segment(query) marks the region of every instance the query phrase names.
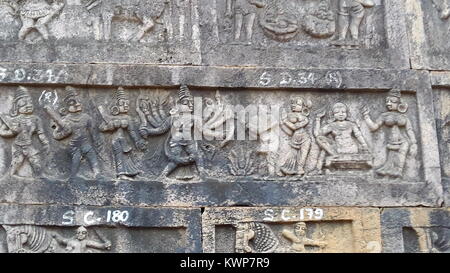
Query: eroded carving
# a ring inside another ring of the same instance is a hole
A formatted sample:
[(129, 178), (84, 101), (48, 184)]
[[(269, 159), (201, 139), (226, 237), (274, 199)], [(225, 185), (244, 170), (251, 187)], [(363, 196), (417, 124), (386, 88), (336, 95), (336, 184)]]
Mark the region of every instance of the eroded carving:
[(308, 11), (306, 15), (302, 25), (304, 30), (309, 34), (314, 37), (319, 38), (326, 38), (330, 37), (334, 35), (336, 31), (336, 21), (334, 12), (331, 10), (329, 2), (326, 0), (321, 0), (317, 7), (315, 7)]
[(306, 252), (305, 246), (319, 247), (321, 250), (328, 245), (324, 240), (316, 240), (310, 239), (306, 237), (307, 226), (305, 222), (299, 222), (294, 225), (294, 230), (292, 231), (285, 229), (282, 232), (283, 237), (287, 239), (292, 242), (291, 251), (296, 252), (302, 253)]
[(439, 17), (443, 20), (448, 20), (446, 19), (450, 18), (450, 7), (448, 1), (449, 0), (432, 0), (432, 1), (434, 5), (437, 9), (439, 13)]
[[(81, 226), (76, 230), (76, 236), (72, 238), (66, 239), (56, 233), (52, 234), (52, 237), (61, 245), (65, 246), (65, 252), (70, 253), (88, 253), (92, 251), (88, 248), (91, 248), (103, 250), (111, 250), (111, 242), (103, 238), (101, 239), (105, 242), (99, 242), (92, 240), (88, 239), (88, 231), (85, 227)], [(98, 233), (96, 234), (100, 237)]]
[(234, 150), (233, 149), (228, 157), (229, 161), (230, 161), (229, 166), (230, 173), (234, 176), (249, 176), (255, 173), (257, 167), (255, 163), (254, 152), (250, 150), (246, 152), (242, 150), (242, 151), (238, 152)]
[(55, 250), (52, 244), (52, 236), (45, 228), (30, 225), (14, 226), (3, 225), (2, 227), (6, 230), (7, 238), (7, 245), (9, 253), (51, 253)]
[(277, 40), (281, 42), (285, 42), (289, 41), (294, 38), (297, 34), (299, 30), (299, 22), (296, 15), (293, 11), (292, 6), (284, 6), (279, 3), (273, 3), (265, 7), (264, 12), (260, 20), (260, 24), (266, 36), (272, 39)]
[(148, 32), (152, 31), (156, 24), (161, 24), (163, 23), (159, 20), (165, 11), (168, 0), (144, 1), (136, 0), (126, 3), (117, 3), (116, 5), (103, 0), (88, 0), (85, 4), (86, 9), (92, 14), (91, 23), (97, 40), (110, 40), (112, 35), (112, 25), (114, 21), (118, 20), (133, 21), (138, 23), (138, 29), (131, 35), (130, 40), (136, 42), (141, 41)]
[(365, 105), (363, 108), (363, 117), (372, 133), (382, 128), (387, 128), (386, 145), (386, 150), (387, 154), (386, 159), (382, 166), (376, 169), (376, 173), (382, 176), (392, 177), (397, 178), (402, 177), (408, 154), (413, 157), (417, 156), (418, 148), (416, 138), (410, 119), (408, 118), (406, 114), (408, 110), (408, 104), (402, 101), (400, 90), (394, 89), (389, 92), (385, 102), (388, 112), (382, 113), (374, 122), (370, 116), (370, 111)]
[[(4, 115), (1, 116), (2, 124), (0, 127), (0, 136), (8, 138), (14, 138), (14, 141), (12, 145), (12, 156), (10, 170), (10, 175), (17, 175), (25, 161), (29, 162), (33, 170), (34, 174), (38, 176), (42, 174), (42, 157), (39, 155), (44, 151), (49, 151), (49, 142), (45, 136), (41, 119), (38, 116), (34, 115), (34, 108), (32, 99), (27, 88), (20, 86), (15, 93), (12, 103), (12, 107), (10, 110), (9, 117)], [(36, 135), (43, 146), (40, 149), (33, 144), (33, 136)]]
[(342, 103), (335, 103), (332, 108), (332, 119), (328, 124), (321, 126), (321, 120), (327, 113), (320, 113), (316, 116), (316, 120), (314, 133), (318, 144), (321, 150), (317, 165), (317, 170), (322, 171), (323, 167), (333, 167), (339, 169), (350, 169), (371, 168), (373, 159), (369, 152), (369, 148), (367, 143), (363, 136), (357, 123), (350, 119), (348, 106)]
[(275, 251), (279, 244), (279, 240), (269, 226), (265, 224), (254, 222), (249, 223), (240, 223), (236, 225), (236, 252), (241, 253), (271, 253)]
[[(359, 46), (360, 30), (360, 26), (366, 13), (366, 9), (376, 6), (373, 0), (339, 0), (338, 3), (337, 35), (336, 40), (332, 43), (337, 46)], [(350, 40), (346, 40), (348, 35), (350, 36)]]
[(63, 104), (58, 113), (48, 104), (44, 105), (44, 109), (55, 123), (53, 133), (54, 139), (59, 140), (70, 138), (69, 146), (72, 159), (70, 177), (75, 177), (77, 174), (83, 158), (87, 159), (94, 174), (97, 179), (100, 174), (98, 154), (95, 148), (100, 142), (94, 129), (94, 123), (92, 118), (87, 114), (83, 112), (83, 107), (77, 91), (74, 87), (66, 87), (67, 94), (63, 100)]
[(312, 106), (312, 102), (310, 100), (306, 100), (299, 97), (291, 98), (291, 111), (281, 122), (281, 128), (287, 135), (291, 137), (290, 146), (290, 150), (286, 159), (282, 159), (280, 166), (280, 175), (305, 175), (305, 166), (312, 142), (311, 134), (306, 128), (309, 123), (310, 110)]
[[(98, 107), (104, 121), (100, 124), (99, 128), (101, 132), (112, 133), (112, 143), (113, 157), (115, 165), (116, 173), (117, 178), (128, 180), (135, 178), (137, 175), (141, 174), (141, 170), (137, 167), (132, 155), (135, 145), (139, 150), (144, 150), (147, 144), (139, 137), (135, 127), (134, 120), (128, 115), (130, 102), (127, 94), (123, 88), (119, 87), (115, 93), (115, 97), (109, 108), (109, 113), (101, 106)], [(131, 138), (132, 143), (128, 140), (127, 135)]]
[(261, 8), (265, 6), (263, 2), (258, 0), (227, 0), (226, 16), (230, 18), (234, 16), (234, 41), (240, 41), (242, 33), (245, 32), (245, 43), (250, 44), (252, 43), (253, 31), (255, 21), (258, 8)]
[(41, 36), (46, 41), (49, 37), (49, 33), (47, 25), (64, 7), (64, 1), (59, 0), (51, 1), (53, 3), (48, 4), (46, 0), (25, 0), (19, 1), (20, 5), (19, 10), (19, 15), (22, 22), (22, 26), (20, 30), (18, 35), (19, 39), (24, 40), (29, 33), (33, 30), (36, 30)]

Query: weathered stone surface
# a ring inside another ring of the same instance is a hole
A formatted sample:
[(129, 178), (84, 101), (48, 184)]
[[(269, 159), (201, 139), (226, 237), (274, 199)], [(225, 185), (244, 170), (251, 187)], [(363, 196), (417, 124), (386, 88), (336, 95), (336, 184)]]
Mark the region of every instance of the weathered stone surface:
[(397, 209), (387, 209), (383, 210), (381, 215), (382, 229), (383, 251), (388, 253), (397, 252), (395, 253), (410, 252), (435, 253), (448, 252), (450, 245), (449, 239), (450, 211), (447, 209), (434, 209), (412, 208), (401, 208)]
[[(426, 72), (366, 70), (340, 70), (248, 69), (127, 66), (89, 66), (68, 65), (54, 66), (50, 72), (43, 65), (3, 66), (5, 83), (15, 84), (1, 86), (2, 108), (11, 113), (2, 115), (2, 167), (7, 173), (0, 184), (1, 200), (8, 203), (44, 204), (48, 202), (60, 204), (151, 206), (306, 205), (313, 204), (325, 206), (436, 206), (443, 201), (437, 144), (429, 76)], [(175, 113), (181, 109), (182, 99), (192, 98), (194, 116), (204, 119), (188, 130), (189, 137), (199, 131), (201, 137), (178, 144), (174, 139)], [(270, 118), (269, 122), (256, 127), (242, 116), (242, 108), (247, 107), (247, 115), (253, 115), (248, 106), (254, 107), (262, 118)], [(308, 121), (294, 132), (285, 128), (292, 118)], [(32, 142), (24, 147), (16, 127), (32, 134)], [(33, 105), (33, 114), (20, 114), (20, 103), (25, 96), (29, 105)], [(344, 110), (343, 129), (339, 127), (337, 108)], [(400, 123), (393, 130), (386, 122), (392, 118)], [(227, 131), (216, 131), (214, 124), (227, 125)], [(31, 85), (38, 70), (45, 75)], [(51, 71), (56, 76), (51, 83), (46, 78)], [(148, 74), (159, 75), (152, 84)], [(187, 82), (191, 90), (177, 88)], [(271, 90), (278, 85), (285, 85), (284, 90)], [(341, 131), (346, 139), (333, 138)], [(295, 104), (303, 107), (303, 112), (297, 112)], [(211, 110), (215, 117), (203, 115)], [(254, 140), (250, 139), (252, 132), (259, 137)], [(123, 68), (128, 77), (120, 77)], [(27, 129), (25, 120), (33, 126)], [(25, 148), (33, 152), (24, 155)], [(17, 86), (18, 76), (23, 82)], [(72, 101), (78, 106), (70, 108)], [(245, 138), (237, 138), (244, 132)]]
[(16, 1), (2, 1), (0, 5), (0, 14), (5, 16), (0, 23), (1, 28), (0, 35), (1, 42), (0, 59), (5, 62), (79, 63), (109, 63), (200, 64), (200, 42), (198, 5), (197, 0), (180, 1), (176, 0), (158, 0), (152, 1), (130, 0), (125, 1), (119, 0), (59, 0), (53, 1), (39, 0), (37, 1), (21, 1), (17, 5)]
[(259, 207), (257, 208), (207, 208), (202, 216), (203, 224), (203, 250), (207, 253), (228, 253), (232, 252), (243, 253), (270, 253), (274, 252), (289, 253), (306, 253), (361, 252), (365, 253), (370, 252), (375, 253), (381, 251), (381, 236), (379, 210), (375, 209), (346, 208), (288, 207)]
[(434, 97), (434, 102), (436, 114), (436, 123), (439, 143), (440, 145), (440, 152), (442, 175), (442, 182), (444, 190), (445, 204), (448, 207), (450, 203), (450, 192), (449, 188), (450, 184), (450, 134), (450, 90), (449, 92), (450, 84), (450, 73), (446, 72), (432, 72), (432, 81)]
[(446, 70), (450, 69), (450, 60), (448, 38), (449, 40), (449, 4), (448, 0), (438, 0), (424, 1), (408, 0), (401, 2), (405, 2), (407, 10), (407, 22), (409, 36), (409, 40), (411, 52), (411, 63), (413, 69)]
[(345, 1), (277, 1), (273, 0), (252, 2), (244, 0), (200, 0), (200, 7), (202, 59), (204, 64), (234, 66), (269, 66), (297, 68), (408, 68), (408, 56), (404, 1), (366, 1), (364, 5), (359, 1), (351, 1), (346, 8)]
[[(27, 253), (60, 252), (64, 253), (83, 252), (117, 252), (121, 253), (136, 252), (150, 253), (151, 252), (180, 253), (201, 252), (201, 214), (200, 209), (160, 208), (66, 206), (57, 206), (51, 205), (39, 206), (9, 205), (1, 204), (0, 209), (0, 252), (23, 252)], [(87, 233), (87, 237), (82, 236)]]

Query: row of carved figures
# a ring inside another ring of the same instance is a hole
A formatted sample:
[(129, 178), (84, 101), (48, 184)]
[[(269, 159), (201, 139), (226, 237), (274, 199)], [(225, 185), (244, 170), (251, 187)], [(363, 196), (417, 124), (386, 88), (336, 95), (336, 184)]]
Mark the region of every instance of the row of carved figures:
[[(330, 0), (320, 0), (313, 10), (308, 10), (302, 23), (298, 19), (300, 15), (293, 13), (296, 8), (290, 9), (290, 6), (263, 0), (226, 0), (225, 16), (233, 19), (233, 33), (234, 41), (240, 41), (244, 33), (246, 43), (251, 43), (254, 30), (255, 22), (258, 22), (266, 36), (277, 41), (286, 42), (293, 39), (298, 33), (301, 25), (306, 33), (316, 38), (328, 38), (336, 34), (334, 45), (342, 46), (346, 45), (355, 46), (359, 44), (359, 30), (367, 9), (376, 5), (372, 0), (338, 0), (337, 12), (332, 11)], [(145, 34), (152, 30), (157, 23), (162, 24), (159, 19), (167, 8), (168, 0), (152, 0), (150, 5), (142, 1), (132, 0), (126, 5), (120, 2), (109, 3), (103, 0), (87, 0), (82, 2), (85, 10), (93, 16), (89, 21), (95, 33), (96, 39), (110, 40), (113, 19), (118, 18), (139, 22), (139, 27), (132, 39), (134, 41), (141, 41)], [(19, 17), (22, 23), (18, 36), (23, 40), (31, 31), (37, 31), (44, 40), (49, 38), (48, 24), (60, 13), (66, 4), (65, 0), (55, 0), (50, 3), (45, 0), (1, 0), (0, 7), (4, 13)], [(176, 0), (175, 2), (182, 10), (182, 1)], [(257, 10), (263, 9), (262, 14)], [(348, 35), (351, 39), (347, 42)]]
[[(200, 175), (205, 175), (205, 164), (203, 155), (199, 145), (202, 141), (193, 137), (199, 135), (208, 139), (220, 140), (219, 148), (224, 148), (236, 135), (237, 122), (242, 121), (246, 129), (255, 131), (245, 120), (239, 119), (233, 111), (223, 106), (221, 95), (217, 92), (215, 99), (203, 98), (202, 103), (207, 104), (201, 117), (194, 115), (194, 99), (188, 87), (184, 85), (179, 88), (178, 98), (175, 104), (168, 98), (162, 100), (138, 99), (136, 107), (140, 122), (138, 126), (133, 118), (129, 115), (130, 103), (127, 92), (121, 87), (116, 90), (114, 98), (107, 110), (102, 106), (98, 107), (101, 118), (100, 124), (96, 125), (93, 118), (83, 111), (83, 104), (76, 89), (70, 86), (66, 86), (66, 96), (61, 100), (59, 109), (54, 110), (57, 93), (46, 93), (41, 95), (40, 104), (51, 119), (52, 136), (56, 141), (68, 139), (71, 161), (71, 178), (78, 174), (82, 160), (86, 159), (96, 178), (100, 177), (99, 156), (97, 146), (101, 142), (94, 130), (96, 126), (100, 131), (111, 135), (112, 159), (114, 163), (117, 179), (134, 179), (143, 172), (134, 163), (133, 149), (145, 150), (148, 137), (164, 135), (170, 132), (164, 144), (164, 153), (169, 162), (161, 173), (162, 177), (169, 176), (177, 167), (195, 164)], [(310, 122), (311, 101), (295, 96), (291, 101), (290, 110), (280, 121), (275, 120), (281, 131), (289, 140), (288, 147), (279, 147), (265, 152), (269, 167), (269, 174), (284, 176), (305, 176), (305, 164), (308, 157), (314, 157), (311, 147), (314, 141), (320, 148), (316, 158), (316, 170), (321, 172), (324, 167), (346, 170), (372, 169), (373, 157), (357, 123), (350, 118), (348, 106), (342, 103), (335, 103), (332, 108), (332, 120), (325, 124), (321, 123), (326, 112), (318, 113), (312, 135), (307, 128)], [(17, 175), (25, 160), (29, 162), (35, 175), (39, 176), (42, 172), (42, 152), (50, 149), (41, 118), (34, 114), (34, 105), (27, 88), (19, 86), (14, 96), (9, 115), (1, 115), (0, 136), (6, 138), (13, 138), (11, 154), (10, 176)], [(367, 107), (363, 107), (362, 115), (369, 129), (373, 132), (383, 128), (387, 128), (386, 146), (387, 158), (383, 165), (375, 171), (380, 175), (391, 177), (402, 177), (408, 153), (415, 157), (417, 153), (417, 140), (410, 120), (406, 114), (409, 106), (402, 100), (400, 90), (391, 90), (386, 99), (386, 107), (388, 111), (373, 120)], [(249, 176), (255, 169), (248, 156), (240, 156), (233, 149), (229, 156), (231, 174), (237, 176)], [(272, 133), (273, 125), (256, 129), (260, 143), (267, 142), (267, 134)], [(40, 150), (33, 141), (35, 134), (43, 146)], [(272, 162), (275, 156), (279, 162)]]

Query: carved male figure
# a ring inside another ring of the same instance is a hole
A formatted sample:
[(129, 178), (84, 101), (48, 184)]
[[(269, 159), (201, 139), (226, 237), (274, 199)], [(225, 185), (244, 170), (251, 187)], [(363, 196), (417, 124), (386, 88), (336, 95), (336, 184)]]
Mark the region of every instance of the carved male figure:
[(10, 113), (10, 118), (3, 116), (2, 119), (3, 123), (0, 127), (0, 136), (5, 137), (15, 137), (12, 147), (12, 158), (10, 171), (10, 175), (15, 175), (26, 160), (28, 160), (35, 174), (41, 174), (41, 166), (42, 158), (39, 156), (40, 152), (33, 144), (33, 136), (36, 135), (44, 147), (44, 151), (49, 149), (49, 143), (44, 133), (41, 119), (33, 114), (34, 108), (32, 100), (25, 87), (20, 86), (17, 90), (13, 100), (13, 104)]
[(67, 253), (86, 253), (90, 252), (87, 248), (92, 248), (104, 250), (109, 250), (111, 247), (111, 242), (107, 241), (103, 243), (94, 241), (88, 239), (88, 230), (82, 226), (77, 229), (75, 238), (66, 239), (57, 234), (52, 234), (53, 238), (60, 244), (67, 246), (65, 249)]
[(294, 232), (287, 230), (283, 230), (282, 233), (283, 236), (292, 242), (291, 249), (297, 252), (302, 253), (306, 252), (306, 250), (305, 246), (313, 246), (320, 247), (321, 249), (327, 246), (327, 243), (323, 241), (318, 241), (311, 239), (307, 238), (306, 235), (307, 228), (306, 223), (302, 222), (299, 222), (294, 225)]
[(325, 115), (325, 113), (321, 113), (316, 117), (315, 134), (317, 142), (320, 147), (323, 151), (320, 155), (317, 168), (321, 171), (325, 154), (325, 153), (333, 157), (336, 157), (341, 154), (349, 154), (368, 153), (368, 146), (357, 124), (349, 119), (348, 106), (342, 103), (337, 103), (332, 107), (333, 117), (333, 121), (321, 127), (321, 120)]
[(72, 156), (71, 171), (71, 177), (76, 176), (83, 158), (87, 159), (93, 172), (96, 177), (99, 175), (99, 166), (98, 157), (90, 138), (96, 140), (96, 135), (93, 129), (93, 122), (91, 117), (87, 114), (83, 112), (83, 107), (80, 101), (77, 91), (72, 87), (68, 86), (65, 91), (69, 92), (63, 100), (63, 106), (60, 110), (59, 114), (54, 111), (50, 106), (47, 105), (43, 107), (56, 124), (56, 127), (53, 132), (53, 137), (57, 140), (62, 140), (70, 137), (70, 152)]
[(243, 32), (243, 28), (245, 29), (246, 41), (247, 43), (251, 43), (253, 34), (253, 29), (257, 11), (258, 8), (262, 8), (266, 5), (262, 1), (256, 0), (227, 0), (226, 7), (226, 17), (232, 17), (234, 12), (234, 40), (239, 41), (241, 37), (241, 33)]
[(309, 116), (312, 105), (311, 101), (296, 97), (291, 100), (291, 112), (282, 121), (281, 128), (287, 135), (291, 137), (290, 146), (293, 150), (290, 154), (289, 158), (281, 165), (280, 171), (286, 175), (301, 175), (305, 174), (304, 168), (306, 163), (307, 157), (309, 153), (312, 141), (311, 136), (306, 127), (309, 123)]
[(64, 6), (64, 2), (53, 1), (52, 5), (49, 5), (46, 0), (24, 0), (19, 12), (20, 12), (20, 17), (22, 22), (22, 26), (19, 32), (19, 39), (23, 40), (33, 29), (37, 30), (45, 41), (49, 38), (49, 33), (47, 28), (47, 24), (51, 21), (51, 19), (61, 11)]
[[(112, 147), (116, 170), (116, 176), (121, 179), (132, 179), (142, 172), (137, 167), (132, 158), (133, 144), (138, 148), (142, 150), (145, 149), (145, 143), (138, 136), (134, 127), (134, 122), (128, 114), (129, 108), (129, 100), (127, 95), (122, 87), (119, 87), (116, 92), (114, 103), (109, 107), (109, 115), (100, 105), (99, 110), (102, 115), (104, 120), (99, 127), (102, 132), (112, 132)], [(126, 135), (130, 136), (134, 143), (130, 144)]]
[(335, 45), (345, 45), (345, 41), (348, 34), (350, 34), (351, 40), (351, 45), (358, 45), (359, 33), (359, 29), (365, 14), (365, 9), (373, 7), (376, 4), (371, 0), (339, 0), (338, 5), (338, 32), (337, 41), (335, 41)]
[(386, 99), (386, 107), (388, 112), (382, 113), (374, 122), (371, 118), (369, 109), (366, 107), (363, 108), (363, 117), (372, 133), (384, 127), (387, 129), (387, 143), (386, 147), (387, 153), (387, 157), (385, 163), (379, 168), (376, 171), (379, 175), (384, 176), (399, 177), (403, 176), (403, 172), (406, 162), (407, 155), (409, 154), (414, 157), (417, 155), (417, 143), (415, 134), (410, 120), (405, 114), (408, 109), (407, 103), (403, 102), (401, 98), (401, 91), (394, 89), (389, 92), (389, 93)]

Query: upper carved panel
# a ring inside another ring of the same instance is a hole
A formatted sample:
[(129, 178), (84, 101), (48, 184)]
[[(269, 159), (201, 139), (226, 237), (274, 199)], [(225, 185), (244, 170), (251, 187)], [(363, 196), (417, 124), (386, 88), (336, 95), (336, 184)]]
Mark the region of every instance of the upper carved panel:
[[(20, 48), (25, 48), (27, 44), (35, 44), (36, 51), (25, 50), (28, 54), (45, 62), (61, 61), (84, 62), (93, 62), (166, 63), (192, 63), (198, 61), (198, 53), (196, 47), (198, 43), (198, 21), (196, 1), (162, 0), (151, 1), (131, 0), (116, 0), (112, 1), (100, 0), (7, 0), (0, 2), (0, 13), (2, 18), (0, 22), (0, 39), (9, 42), (1, 46), (11, 52)], [(52, 56), (38, 56), (48, 51), (51, 46), (53, 50)], [(9, 55), (4, 55), (1, 59), (6, 61)]]
[[(403, 11), (400, 6), (391, 1), (373, 0), (304, 0), (300, 1), (286, 0), (260, 0), (256, 1), (244, 0), (218, 0), (212, 1), (202, 0), (203, 6), (208, 6), (209, 10), (202, 10), (201, 18), (205, 23), (201, 25), (208, 30), (202, 32), (203, 57), (205, 62), (216, 64), (235, 65), (243, 64), (248, 65), (262, 65), (298, 67), (353, 67), (357, 68), (379, 66), (381, 62), (386, 66), (401, 66), (402, 53), (396, 50), (402, 49), (400, 33), (404, 33)], [(399, 54), (399, 62), (394, 64), (388, 60), (373, 60), (372, 55), (375, 50), (389, 52), (389, 54)], [(319, 60), (309, 54), (311, 49), (316, 52), (323, 52), (327, 55)], [(331, 59), (342, 59), (348, 58), (348, 63), (336, 63)], [(391, 33), (392, 27), (396, 28), (396, 34)], [(226, 58), (221, 57), (227, 51)]]

